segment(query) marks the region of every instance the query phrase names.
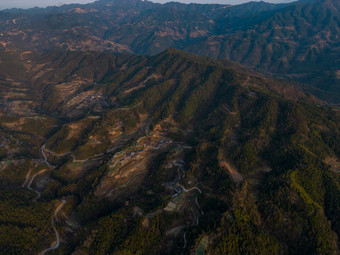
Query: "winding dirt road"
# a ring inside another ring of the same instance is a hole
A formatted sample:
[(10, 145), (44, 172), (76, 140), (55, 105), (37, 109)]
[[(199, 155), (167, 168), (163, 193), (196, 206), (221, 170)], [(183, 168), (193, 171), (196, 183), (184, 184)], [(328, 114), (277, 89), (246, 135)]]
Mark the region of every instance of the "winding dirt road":
[(54, 219), (57, 215), (61, 209), (62, 209), (66, 202), (66, 200), (62, 200), (58, 207), (56, 209), (52, 218), (51, 223), (51, 224), (56, 235), (56, 241), (55, 245), (51, 246), (50, 248), (46, 249), (39, 254), (42, 255), (43, 255), (52, 250), (54, 250), (58, 248), (60, 244), (60, 238), (59, 233), (56, 228), (54, 223)]
[(198, 187), (194, 187), (188, 190), (186, 188), (179, 184), (179, 185), (183, 190), (186, 194), (187, 193), (193, 190), (197, 190), (201, 193), (199, 194), (202, 194), (202, 192)]
[(26, 175), (26, 177), (25, 181), (22, 185), (22, 188), (24, 188), (28, 182), (29, 180), (29, 179), (32, 169), (30, 169)]
[(55, 167), (52, 165), (47, 161), (47, 157), (44, 152), (46, 149), (45, 148), (46, 144), (45, 143), (42, 147), (41, 151), (42, 153), (43, 158), (44, 156), (44, 162), (50, 167), (54, 169)]
[(186, 243), (187, 243), (186, 239), (186, 235), (187, 231), (185, 231), (183, 236), (184, 242), (183, 250), (184, 249), (186, 248)]
[(54, 152), (47, 149), (46, 148), (44, 144), (44, 151), (45, 151), (52, 155), (56, 157), (62, 157), (66, 156), (73, 153), (72, 152), (72, 151), (67, 152), (62, 154), (58, 154)]
[[(51, 224), (56, 236), (56, 241), (54, 245), (49, 248), (46, 249), (39, 254), (43, 255), (50, 251), (58, 248), (60, 244), (60, 238), (59, 233), (56, 228), (54, 223), (54, 219), (66, 203), (66, 200), (62, 200), (58, 207), (56, 208), (51, 220)], [(27, 184), (27, 188), (34, 191), (37, 195), (33, 200), (35, 202), (40, 198), (41, 194), (40, 192), (32, 188), (31, 186), (37, 176), (47, 171), (49, 169), (43, 169), (34, 175), (33, 175), (31, 179), (30, 178), (30, 174), (31, 176), (32, 169), (30, 169), (27, 174), (26, 177), (25, 181), (22, 185), (23, 189)], [(41, 149), (42, 155), (44, 159), (44, 161), (49, 167), (54, 169), (55, 167), (50, 164), (47, 160), (47, 158), (44, 152), (45, 150), (45, 144), (44, 144)]]
[[(27, 188), (34, 191), (37, 195), (38, 196), (34, 198), (33, 201), (37, 201), (40, 198), (41, 194), (40, 192), (32, 188), (31, 187), (32, 184), (36, 177), (37, 176), (47, 171), (47, 169), (44, 169), (40, 171), (33, 176), (28, 184)], [(26, 180), (24, 184), (23, 183), (23, 188), (25, 183), (26, 185)], [(26, 179), (27, 181), (29, 180), (27, 179)], [(30, 171), (29, 172), (30, 174)]]

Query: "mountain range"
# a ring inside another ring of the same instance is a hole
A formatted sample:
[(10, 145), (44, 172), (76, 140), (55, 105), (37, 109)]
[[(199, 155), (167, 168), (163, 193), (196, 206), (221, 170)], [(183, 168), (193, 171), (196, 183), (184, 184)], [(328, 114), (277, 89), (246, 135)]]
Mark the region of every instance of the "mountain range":
[(234, 61), (258, 71), (278, 75), (305, 85), (305, 91), (333, 103), (339, 103), (339, 33), (339, 4), (337, 0), (307, 1), (300, 1), (287, 4), (270, 4), (263, 2), (252, 2), (236, 6), (203, 4), (192, 4), (188, 5), (177, 3), (158, 4), (142, 0), (114, 1), (101, 0), (88, 5), (68, 5), (43, 9), (38, 8), (26, 10), (15, 9), (3, 11), (0, 18), (0, 26), (2, 33), (1, 44), (4, 49), (37, 50), (63, 49), (68, 50), (99, 50), (153, 55), (161, 52), (168, 48), (182, 49), (198, 55)]
[(339, 113), (326, 106), (322, 106), (322, 101), (297, 89), (289, 83), (251, 72), (239, 65), (196, 56), (172, 48), (152, 57), (138, 55), (97, 52), (71, 52), (67, 51), (35, 52), (1, 52), (1, 144), (0, 201), (2, 210), (0, 216), (0, 248), (6, 254), (24, 254), (45, 252), (56, 237), (48, 219), (58, 221), (57, 232), (62, 241), (57, 247), (60, 254), (138, 254), (177, 254), (204, 251), (214, 254), (245, 252), (249, 254), (267, 253), (282, 254), (336, 254), (338, 250), (340, 189), (337, 159), (339, 152)]
[(310, 0), (278, 5), (261, 2), (235, 6), (168, 3), (162, 4), (136, 0), (120, 1), (102, 0), (91, 4), (29, 9), (11, 9), (0, 12), (0, 180), (0, 254), (7, 254), (226, 254), (323, 254), (338, 255), (340, 250), (340, 120), (337, 52), (339, 5), (336, 1)]

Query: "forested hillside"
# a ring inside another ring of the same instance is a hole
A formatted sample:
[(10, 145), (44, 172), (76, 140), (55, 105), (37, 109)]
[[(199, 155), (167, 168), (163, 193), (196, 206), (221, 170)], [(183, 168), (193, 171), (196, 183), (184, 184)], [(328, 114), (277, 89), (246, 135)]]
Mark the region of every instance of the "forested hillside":
[[(316, 98), (299, 90), (287, 82), (252, 72), (239, 65), (196, 56), (174, 49), (170, 49), (154, 56), (89, 52), (51, 51), (46, 53), (26, 52), (2, 52), (0, 119), (0, 208), (0, 249), (5, 254), (38, 254), (45, 252), (62, 254), (338, 254), (340, 229), (339, 111)], [(10, 70), (12, 66), (21, 71), (18, 76)], [(47, 250), (57, 244), (56, 250)], [(56, 231), (61, 239), (58, 244)]]

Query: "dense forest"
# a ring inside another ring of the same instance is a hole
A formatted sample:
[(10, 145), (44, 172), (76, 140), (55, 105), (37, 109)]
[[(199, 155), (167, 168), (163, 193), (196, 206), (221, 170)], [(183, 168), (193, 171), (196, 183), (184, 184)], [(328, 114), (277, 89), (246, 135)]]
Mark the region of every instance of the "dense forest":
[[(0, 177), (0, 250), (5, 254), (38, 254), (57, 243), (52, 220), (60, 237), (60, 246), (50, 254), (290, 254), (338, 254), (340, 245), (340, 188), (339, 163), (340, 115), (337, 109), (283, 81), (251, 72), (236, 64), (198, 57), (172, 48), (153, 57), (90, 52), (85, 53), (56, 51), (47, 53), (26, 53), (23, 60), (41, 69), (26, 69), (25, 82), (15, 80), (14, 74), (3, 72), (6, 77), (0, 87), (1, 91), (9, 100), (2, 103), (0, 119), (1, 154)], [(19, 102), (26, 107), (18, 109), (19, 95), (25, 99)]]

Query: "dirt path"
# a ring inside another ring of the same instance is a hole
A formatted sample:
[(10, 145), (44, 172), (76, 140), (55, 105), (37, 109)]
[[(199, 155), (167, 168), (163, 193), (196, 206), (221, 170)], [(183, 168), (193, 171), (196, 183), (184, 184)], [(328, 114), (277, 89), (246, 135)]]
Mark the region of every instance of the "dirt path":
[(139, 171), (141, 172), (137, 172), (137, 173), (132, 175), (125, 183), (115, 188), (109, 192), (106, 196), (107, 197), (109, 197), (113, 195), (113, 192), (119, 189), (127, 187), (127, 185), (128, 185), (133, 181), (135, 177), (143, 173), (143, 171)]
[[(202, 193), (202, 191), (197, 187), (190, 188), (189, 190), (187, 189), (183, 186), (179, 184), (177, 185), (182, 188), (183, 192), (187, 193), (193, 191), (193, 190), (197, 190), (201, 195)], [(201, 214), (201, 215), (205, 215), (204, 214), (198, 202), (198, 198), (196, 196), (195, 201), (195, 202)], [(199, 225), (199, 216), (196, 216), (196, 215), (193, 210), (194, 215), (195, 215), (197, 221), (197, 225)]]
[(115, 110), (124, 110), (124, 111), (132, 109), (137, 107), (143, 103), (141, 102), (138, 103), (134, 105), (125, 107), (118, 108)]
[(40, 198), (41, 194), (40, 192), (32, 188), (31, 187), (32, 184), (36, 176), (41, 174), (47, 171), (47, 169), (44, 169), (40, 171), (33, 176), (28, 185), (27, 188), (34, 191), (37, 195), (33, 200), (33, 201), (37, 201)]
[(223, 163), (223, 161), (221, 162), (222, 166), (226, 167), (231, 175), (235, 182), (240, 183), (244, 180), (244, 176), (235, 170), (230, 164), (231, 163), (229, 163), (225, 161)]
[(183, 250), (184, 249), (186, 248), (186, 243), (187, 243), (186, 239), (186, 235), (187, 231), (185, 231), (183, 236), (184, 242)]
[(26, 177), (25, 181), (22, 185), (22, 188), (24, 188), (28, 182), (30, 175), (32, 171), (32, 169), (30, 169), (26, 175)]
[(237, 171), (236, 170), (235, 168), (231, 166), (231, 164), (224, 159), (223, 153), (224, 152), (220, 151), (218, 153), (218, 159), (220, 167), (225, 168), (226, 168), (235, 182), (239, 184), (244, 180), (244, 176)]
[[(51, 224), (56, 235), (56, 244), (40, 253), (42, 255), (43, 255), (48, 252), (48, 251), (53, 250), (58, 248), (60, 244), (60, 237), (58, 232), (56, 228), (54, 223), (54, 219), (59, 212), (63, 207), (66, 202), (66, 200), (62, 200), (62, 201), (59, 205), (55, 210), (54, 214), (52, 217)], [(37, 176), (47, 171), (47, 169), (44, 169), (35, 174), (31, 179), (28, 184), (29, 177), (32, 170), (30, 169), (27, 175), (26, 174), (26, 179), (23, 185), (21, 186), (24, 187), (28, 182), (27, 188), (34, 191), (37, 195), (33, 200), (35, 202), (40, 198), (41, 194), (40, 192), (32, 188), (31, 187), (32, 184), (36, 177)]]
[(223, 110), (226, 110), (227, 113), (232, 115), (236, 115), (238, 113), (236, 112), (232, 112), (229, 107), (230, 106), (228, 106), (225, 104), (224, 104), (221, 106), (225, 109)]
[[(56, 241), (55, 245), (51, 246), (50, 248), (46, 249), (39, 254), (43, 255), (50, 251), (58, 248), (60, 244), (60, 238), (59, 233), (56, 228), (54, 223), (54, 219), (66, 203), (66, 200), (62, 200), (58, 207), (56, 208), (51, 220), (51, 224), (56, 236)], [(27, 188), (35, 192), (38, 195), (32, 200), (35, 202), (40, 198), (41, 194), (40, 192), (32, 188), (31, 186), (37, 176), (47, 171), (49, 169), (43, 169), (38, 172), (32, 176), (31, 180), (30, 178), (30, 174), (31, 176), (32, 169), (30, 169), (26, 175), (26, 177), (25, 181), (22, 185), (24, 188), (27, 184)], [(44, 159), (44, 161), (49, 167), (54, 168), (56, 168), (47, 161), (47, 158), (44, 151), (45, 151), (45, 145), (47, 144), (44, 144), (41, 149), (41, 152)]]
[(52, 250), (54, 250), (58, 248), (60, 244), (60, 238), (59, 233), (56, 228), (54, 223), (54, 219), (57, 215), (61, 209), (62, 209), (66, 202), (66, 200), (62, 200), (58, 207), (56, 209), (52, 218), (51, 223), (51, 224), (56, 235), (56, 244), (45, 250), (40, 253), (40, 255), (43, 255)]
[(47, 161), (47, 157), (44, 152), (45, 151), (45, 147), (46, 145), (45, 143), (42, 147), (41, 151), (42, 153), (43, 158), (44, 156), (44, 162), (50, 167), (54, 169), (55, 167), (52, 165)]
[(189, 190), (184, 187), (183, 186), (179, 184), (179, 185), (183, 190), (185, 193), (189, 192), (193, 190), (196, 190), (200, 192), (201, 195), (202, 193), (202, 191), (197, 187), (190, 188)]
[(204, 215), (204, 213), (199, 205), (198, 201), (198, 197), (196, 197), (195, 201), (197, 206), (200, 210), (201, 214)]
[(72, 151), (67, 152), (62, 154), (58, 154), (54, 152), (49, 150), (44, 147), (44, 151), (45, 151), (52, 155), (56, 157), (63, 157), (67, 155), (72, 154)]

